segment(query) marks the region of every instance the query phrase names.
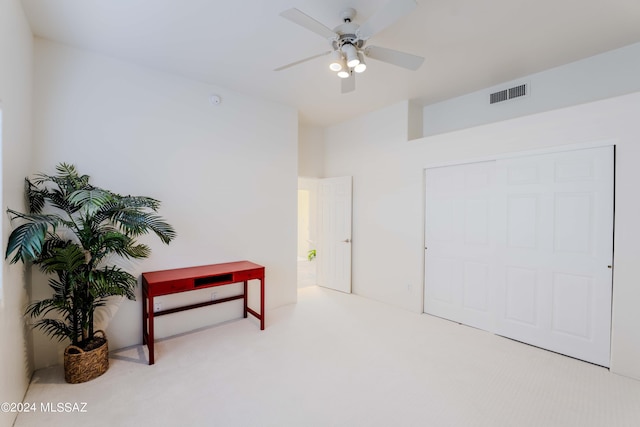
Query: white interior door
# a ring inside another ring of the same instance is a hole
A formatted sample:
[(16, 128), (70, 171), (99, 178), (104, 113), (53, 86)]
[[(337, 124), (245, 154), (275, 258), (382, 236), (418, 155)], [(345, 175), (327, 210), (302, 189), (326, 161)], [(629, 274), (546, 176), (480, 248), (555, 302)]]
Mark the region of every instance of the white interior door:
[(483, 329), (544, 348), (604, 366), (609, 366), (611, 311), (613, 234), (613, 146), (430, 169), (426, 170), (425, 283), (425, 312)]
[(352, 203), (352, 177), (348, 177), (328, 178), (319, 180), (318, 184), (319, 196), (319, 225), (317, 257), (318, 267), (318, 285), (347, 293), (351, 293), (351, 257)]

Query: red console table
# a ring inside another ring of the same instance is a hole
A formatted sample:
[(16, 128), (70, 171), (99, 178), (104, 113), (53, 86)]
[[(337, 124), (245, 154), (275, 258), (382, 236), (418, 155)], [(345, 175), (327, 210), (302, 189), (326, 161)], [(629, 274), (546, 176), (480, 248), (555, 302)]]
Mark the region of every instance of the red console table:
[[(265, 318), (264, 301), (265, 294), (264, 285), (264, 267), (248, 261), (235, 262), (151, 272), (142, 273), (143, 337), (143, 344), (148, 345), (149, 355), (149, 365), (154, 364), (154, 317), (239, 299), (244, 299), (244, 319), (249, 313), (260, 320), (260, 329), (264, 331), (264, 322)], [(244, 282), (243, 294), (211, 301), (154, 312), (154, 297), (231, 284)], [(248, 280), (260, 280), (260, 313), (255, 311), (248, 307)]]

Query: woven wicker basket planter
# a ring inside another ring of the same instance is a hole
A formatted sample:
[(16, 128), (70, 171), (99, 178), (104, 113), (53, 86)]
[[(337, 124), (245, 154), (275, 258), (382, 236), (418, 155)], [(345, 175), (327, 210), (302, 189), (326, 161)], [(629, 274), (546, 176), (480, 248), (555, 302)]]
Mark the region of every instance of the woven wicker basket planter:
[(105, 373), (109, 367), (108, 348), (108, 343), (105, 333), (101, 330), (97, 330), (95, 334), (101, 333), (104, 339), (104, 343), (97, 348), (87, 351), (73, 345), (69, 345), (65, 350), (64, 355), (64, 364), (65, 378), (66, 382), (74, 384), (89, 381)]

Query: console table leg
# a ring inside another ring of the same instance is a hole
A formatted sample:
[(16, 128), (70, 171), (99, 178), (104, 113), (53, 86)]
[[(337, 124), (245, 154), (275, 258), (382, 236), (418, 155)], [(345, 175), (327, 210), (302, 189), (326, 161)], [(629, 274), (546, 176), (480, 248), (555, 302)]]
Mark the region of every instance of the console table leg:
[(263, 330), (265, 329), (265, 295), (264, 282), (264, 278), (260, 279), (260, 329)]
[(150, 297), (147, 299), (148, 303), (148, 309), (147, 307), (148, 315), (148, 331), (147, 342), (149, 357), (149, 365), (154, 364), (154, 316), (153, 297)]
[(248, 305), (248, 281), (245, 280), (244, 283), (244, 288), (243, 292), (244, 298), (243, 297), (244, 305), (244, 310), (243, 314), (244, 318), (247, 318), (248, 316), (248, 309), (247, 311)]
[(147, 342), (147, 321), (148, 317), (147, 302), (147, 293), (144, 289), (142, 295), (142, 307), (143, 311), (142, 322), (142, 340), (143, 346), (148, 343)]

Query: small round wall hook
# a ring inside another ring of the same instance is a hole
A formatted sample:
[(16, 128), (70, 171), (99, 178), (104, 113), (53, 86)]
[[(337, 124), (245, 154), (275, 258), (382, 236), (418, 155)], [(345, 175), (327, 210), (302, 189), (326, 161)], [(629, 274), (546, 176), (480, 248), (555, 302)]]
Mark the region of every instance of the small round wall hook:
[(212, 105), (220, 105), (222, 101), (221, 97), (218, 95), (214, 94), (210, 96), (209, 100)]

